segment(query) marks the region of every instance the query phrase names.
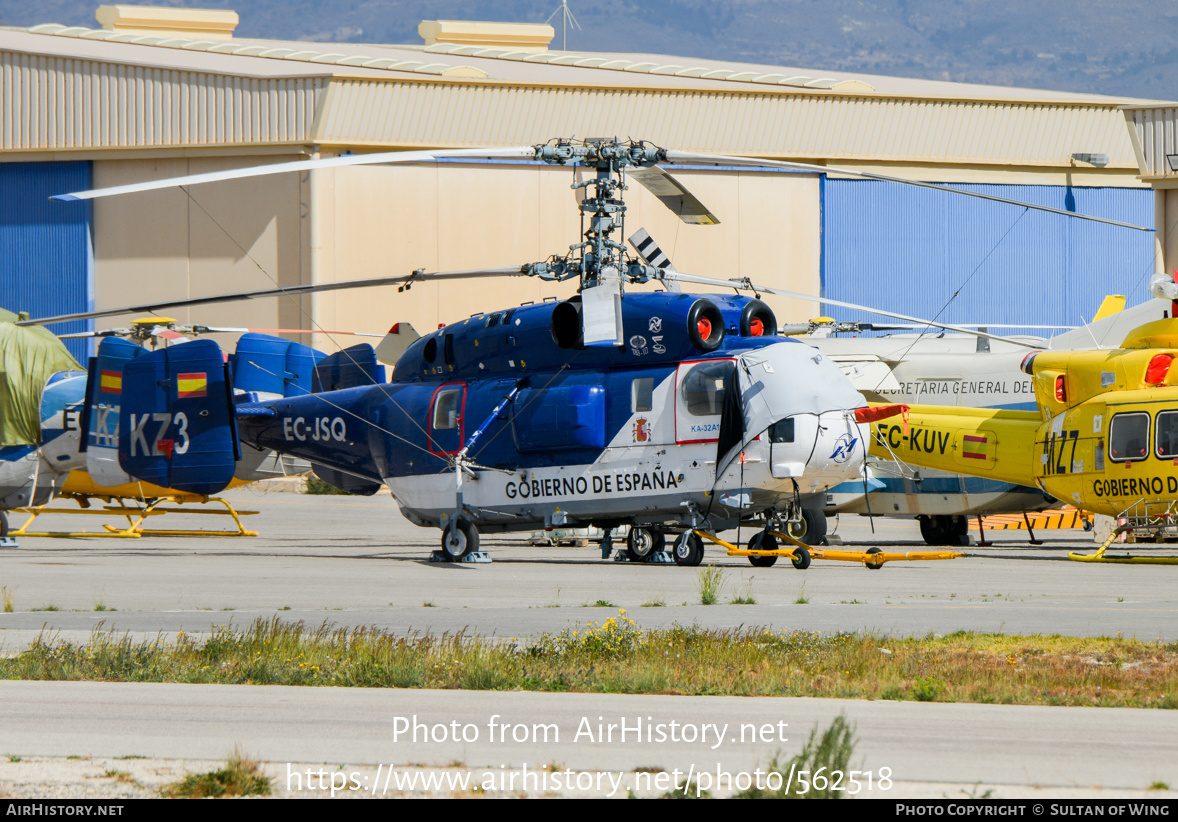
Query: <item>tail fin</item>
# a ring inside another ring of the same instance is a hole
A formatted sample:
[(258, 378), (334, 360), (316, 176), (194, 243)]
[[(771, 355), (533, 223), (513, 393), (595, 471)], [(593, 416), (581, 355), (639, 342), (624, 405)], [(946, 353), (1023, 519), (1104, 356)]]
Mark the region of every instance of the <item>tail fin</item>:
[(308, 346), (265, 334), (247, 333), (239, 339), (235, 353), (232, 357), (234, 384), (238, 389), (287, 397), (303, 396), (312, 393), (312, 374), (315, 367), (326, 355)]
[(360, 344), (325, 357), (315, 366), (312, 381), (312, 392), (317, 393), (354, 387), (375, 385), (385, 382), (384, 367), (377, 363), (375, 351), (370, 344)]
[(398, 322), (391, 327), (388, 333), (376, 347), (376, 356), (378, 361), (390, 366), (395, 366), (400, 356), (421, 336), (409, 322)]
[(119, 462), (124, 471), (138, 479), (169, 488), (199, 494), (213, 494), (223, 489), (232, 480), (239, 449), (232, 395), (232, 380), (220, 348), (212, 341), (202, 340), (167, 348), (139, 357), (125, 366), (122, 375), (122, 412), (119, 424)]
[(110, 487), (130, 483), (133, 479), (119, 466), (118, 449), (119, 425), (123, 392), (122, 380), (126, 364), (146, 353), (138, 344), (114, 336), (102, 339), (96, 356), (90, 360), (85, 402), (80, 423), (83, 436), (80, 448), (86, 452), (86, 466), (92, 480), (99, 486)]

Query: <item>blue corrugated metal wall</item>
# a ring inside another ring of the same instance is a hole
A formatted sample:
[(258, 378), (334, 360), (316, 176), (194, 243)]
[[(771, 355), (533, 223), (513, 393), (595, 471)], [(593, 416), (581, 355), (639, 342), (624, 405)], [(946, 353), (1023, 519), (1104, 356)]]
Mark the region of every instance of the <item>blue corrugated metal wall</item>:
[[(1106, 294), (1125, 294), (1131, 306), (1148, 299), (1147, 284), (1154, 267), (1153, 234), (893, 183), (826, 179), (823, 194), (823, 296), (883, 308), (914, 316), (962, 324), (1025, 323), (1029, 325), (1078, 325), (1091, 318)], [(1093, 188), (999, 185), (955, 185), (959, 188), (1152, 227), (1154, 217), (1153, 192), (1149, 189)], [(830, 308), (827, 315), (846, 320), (887, 321), (847, 310)], [(1019, 333), (1017, 329), (996, 329), (1001, 334)]]
[[(85, 311), (92, 309), (92, 272), (91, 209), (88, 203), (62, 203), (49, 200), (50, 195), (91, 188), (91, 162), (47, 162), (43, 163), (0, 163), (0, 306), (14, 312), (27, 311), (33, 318)], [(84, 365), (90, 349), (90, 340), (67, 340), (68, 348)], [(92, 320), (51, 325), (51, 330), (61, 333), (92, 330)]]

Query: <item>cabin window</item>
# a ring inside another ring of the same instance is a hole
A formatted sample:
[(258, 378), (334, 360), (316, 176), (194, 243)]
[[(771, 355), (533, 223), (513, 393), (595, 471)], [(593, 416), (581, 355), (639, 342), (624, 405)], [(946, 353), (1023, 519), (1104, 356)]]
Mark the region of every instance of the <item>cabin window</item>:
[(433, 430), (452, 430), (458, 427), (460, 411), (460, 405), (464, 389), (460, 387), (441, 390), (437, 395), (434, 408), (433, 425)]
[(444, 337), (444, 357), (446, 364), (455, 364), (454, 345), (453, 334), (446, 334)]
[(649, 412), (653, 410), (653, 399), (654, 377), (643, 377), (641, 378), (635, 378), (632, 382), (632, 412)]
[(681, 385), (681, 396), (689, 414), (696, 416), (719, 416), (722, 412), (724, 397), (724, 386), (726, 378), (733, 372), (735, 365), (731, 360), (704, 362), (694, 365), (683, 379)]
[(1146, 459), (1149, 452), (1149, 414), (1144, 412), (1114, 414), (1112, 418), (1109, 433), (1109, 458), (1114, 462), (1138, 461)]
[(1156, 453), (1159, 458), (1166, 459), (1178, 459), (1178, 411), (1161, 411), (1156, 416), (1155, 443)]
[(771, 426), (769, 430), (769, 438), (771, 443), (793, 443), (795, 440), (795, 433), (794, 418), (790, 417), (778, 421)]

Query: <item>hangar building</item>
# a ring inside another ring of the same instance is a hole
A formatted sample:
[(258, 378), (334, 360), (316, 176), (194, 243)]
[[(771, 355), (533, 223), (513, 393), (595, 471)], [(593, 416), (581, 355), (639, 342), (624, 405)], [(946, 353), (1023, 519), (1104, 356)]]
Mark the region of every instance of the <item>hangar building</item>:
[[(1151, 101), (871, 76), (833, 76), (820, 71), (648, 55), (552, 51), (550, 26), (427, 21), (418, 28), (424, 42), (405, 46), (264, 41), (236, 37), (234, 12), (119, 5), (99, 7), (95, 28), (55, 25), (0, 29), (0, 306), (41, 316), (196, 296), (431, 270), (503, 266), (542, 260), (579, 240), (571, 171), (529, 163), (450, 162), (411, 166), (357, 166), (132, 195), (88, 204), (48, 202), (50, 194), (247, 165), (370, 151), (534, 144), (556, 137), (629, 136), (688, 151), (792, 160), (940, 182), (1160, 228), (1147, 234), (882, 182), (764, 168), (700, 167), (675, 173), (721, 219), (718, 226), (684, 225), (636, 185), (628, 193), (627, 233), (645, 226), (683, 271), (708, 276), (749, 278), (794, 290), (969, 324), (1073, 325), (1092, 314), (1106, 292), (1143, 296), (1148, 275), (1178, 255), (1166, 227), (1178, 220), (1178, 203), (1143, 175), (1142, 118)], [(181, 321), (236, 326), (382, 332), (399, 319), (426, 329), (485, 310), (568, 294), (571, 288), (515, 279), (326, 294), (168, 313)], [(822, 314), (815, 303), (775, 299), (779, 316), (792, 322)], [(99, 321), (98, 327), (126, 324), (123, 317)]]

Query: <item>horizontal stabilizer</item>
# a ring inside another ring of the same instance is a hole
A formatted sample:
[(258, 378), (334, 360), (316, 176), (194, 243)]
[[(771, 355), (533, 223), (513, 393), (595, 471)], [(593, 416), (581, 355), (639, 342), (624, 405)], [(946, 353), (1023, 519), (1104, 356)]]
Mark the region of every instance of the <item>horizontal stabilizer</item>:
[(225, 488), (232, 479), (239, 454), (235, 417), (232, 411), (232, 383), (219, 346), (211, 341), (199, 340), (181, 346), (165, 348), (138, 358), (124, 368), (122, 378), (122, 412), (119, 424), (119, 459), (122, 469), (135, 478), (168, 488), (199, 494), (213, 494)]

